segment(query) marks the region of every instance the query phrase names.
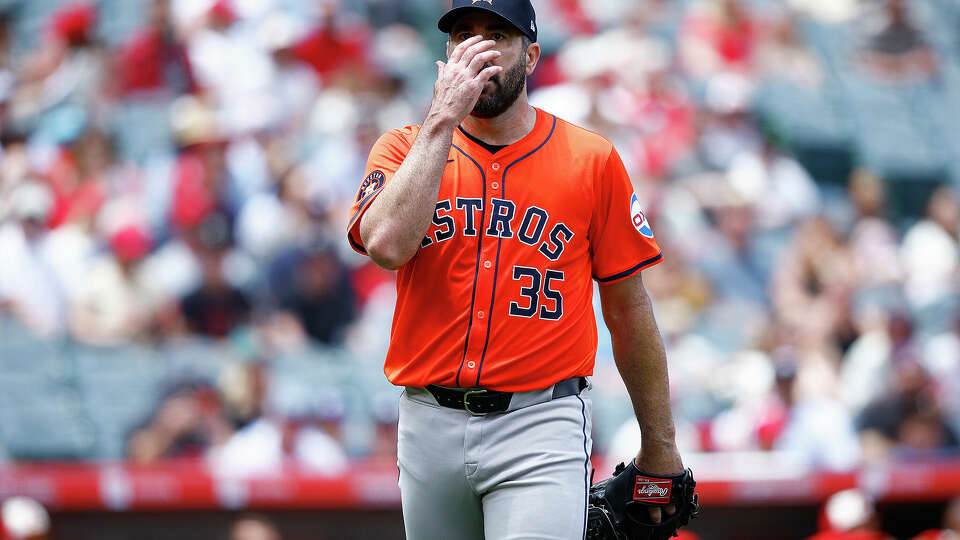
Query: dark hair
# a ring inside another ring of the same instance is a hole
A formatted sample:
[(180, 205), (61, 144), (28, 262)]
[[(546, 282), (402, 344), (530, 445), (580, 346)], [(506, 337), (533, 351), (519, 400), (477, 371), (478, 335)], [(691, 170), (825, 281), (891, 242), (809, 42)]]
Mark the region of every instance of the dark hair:
[(526, 52), (526, 51), (532, 43), (531, 39), (525, 34), (521, 34), (522, 44), (522, 51)]

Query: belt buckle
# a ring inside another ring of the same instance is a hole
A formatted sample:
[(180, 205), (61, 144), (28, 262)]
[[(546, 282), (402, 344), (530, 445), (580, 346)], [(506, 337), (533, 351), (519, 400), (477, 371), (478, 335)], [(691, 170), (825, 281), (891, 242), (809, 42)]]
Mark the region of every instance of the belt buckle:
[(471, 395), (478, 394), (483, 394), (488, 393), (488, 389), (480, 389), (476, 390), (468, 390), (464, 392), (464, 409), (470, 414), (474, 416), (484, 416), (488, 414), (487, 412), (477, 411), (471, 410), (469, 404), (468, 400)]

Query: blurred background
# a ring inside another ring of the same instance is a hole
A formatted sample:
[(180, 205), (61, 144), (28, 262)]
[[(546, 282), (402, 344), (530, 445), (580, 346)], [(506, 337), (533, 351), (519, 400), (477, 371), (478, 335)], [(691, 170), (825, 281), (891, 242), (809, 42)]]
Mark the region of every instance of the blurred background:
[[(394, 276), (353, 253), (344, 238), (350, 204), (363, 175), (367, 152), (381, 132), (422, 121), (446, 38), (435, 27), (448, 2), (439, 0), (0, 0), (0, 502), (0, 538), (298, 540), (403, 537), (395, 463), (398, 391), (381, 374), (395, 298)], [(644, 275), (668, 351), (674, 409), (684, 461), (696, 471), (706, 510), (691, 530), (703, 538), (853, 538), (955, 538), (960, 527), (960, 313), (960, 3), (951, 0), (535, 0), (544, 55), (529, 85), (533, 104), (611, 138), (624, 159), (667, 258)], [(600, 476), (639, 447), (639, 434), (602, 325), (595, 381), (594, 462)]]

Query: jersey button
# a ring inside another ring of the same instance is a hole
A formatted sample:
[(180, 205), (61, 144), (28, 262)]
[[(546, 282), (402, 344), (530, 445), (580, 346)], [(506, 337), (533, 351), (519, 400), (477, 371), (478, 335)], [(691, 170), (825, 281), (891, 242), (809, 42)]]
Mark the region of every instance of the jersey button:
[(495, 190), (500, 188), (498, 182), (495, 181), (491, 183), (492, 190), (493, 189)]
[(492, 262), (488, 260), (483, 263), (484, 268), (489, 269), (492, 267)]
[(472, 369), (476, 367), (476, 365), (474, 361), (470, 361), (467, 363), (467, 367), (470, 369)]
[(492, 170), (496, 171), (500, 169), (500, 165), (498, 162), (494, 162), (491, 166)]
[(480, 319), (482, 319), (485, 317), (485, 313), (482, 311), (478, 311), (477, 313), (477, 317)]

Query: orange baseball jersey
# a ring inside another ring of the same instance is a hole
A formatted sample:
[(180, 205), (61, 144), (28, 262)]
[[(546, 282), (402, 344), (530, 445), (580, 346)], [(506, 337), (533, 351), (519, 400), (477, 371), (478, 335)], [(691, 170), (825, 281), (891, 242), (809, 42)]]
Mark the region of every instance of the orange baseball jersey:
[[(455, 130), (430, 228), (416, 255), (397, 271), (397, 300), (384, 372), (393, 385), (422, 387), (431, 384), (454, 387), (482, 386), (492, 390), (521, 391), (540, 389), (567, 378), (592, 374), (597, 344), (597, 327), (592, 304), (592, 278), (602, 285), (615, 283), (661, 261), (661, 253), (619, 156), (609, 140), (538, 110), (535, 128), (521, 140), (493, 153), (459, 130)], [(364, 213), (401, 165), (417, 136), (419, 125), (384, 133), (370, 152), (365, 177), (352, 208), (347, 239), (357, 252), (366, 253), (358, 229)]]

